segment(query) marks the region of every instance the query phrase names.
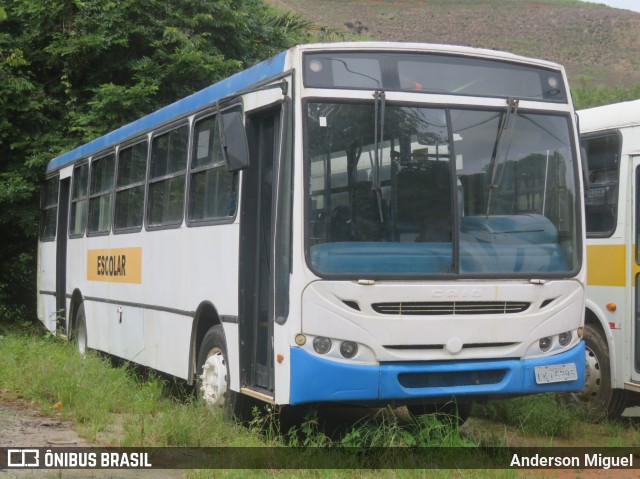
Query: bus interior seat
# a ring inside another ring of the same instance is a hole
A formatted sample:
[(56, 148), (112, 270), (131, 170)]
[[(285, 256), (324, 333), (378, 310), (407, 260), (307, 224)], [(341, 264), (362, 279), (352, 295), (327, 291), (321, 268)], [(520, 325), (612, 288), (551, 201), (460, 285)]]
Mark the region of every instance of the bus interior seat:
[(397, 174), (397, 220), (401, 241), (403, 236), (412, 238), (414, 242), (450, 242), (452, 238), (452, 225), (453, 221), (450, 191), (450, 174), (448, 170), (448, 162), (428, 161), (426, 169), (410, 167), (405, 168)]
[[(331, 216), (327, 225), (329, 229), (326, 236), (326, 240), (331, 242), (352, 241), (387, 241), (388, 206), (386, 200), (382, 199), (381, 203), (382, 213), (378, 204), (378, 200), (370, 182), (360, 181), (355, 186), (350, 197), (351, 204), (339, 204), (331, 208)], [(382, 214), (382, 221), (380, 216)]]

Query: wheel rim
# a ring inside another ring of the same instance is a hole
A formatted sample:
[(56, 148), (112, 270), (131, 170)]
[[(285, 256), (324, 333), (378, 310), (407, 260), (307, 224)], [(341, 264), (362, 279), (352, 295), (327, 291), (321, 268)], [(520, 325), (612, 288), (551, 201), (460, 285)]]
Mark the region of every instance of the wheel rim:
[(588, 400), (598, 395), (601, 388), (601, 369), (599, 360), (593, 350), (587, 347), (586, 352), (585, 386), (581, 396)]
[(77, 332), (77, 344), (78, 350), (81, 355), (85, 355), (87, 351), (87, 342), (86, 327), (84, 321), (80, 321), (78, 325)]
[(200, 376), (202, 389), (202, 396), (207, 405), (222, 407), (224, 404), (227, 388), (227, 379), (226, 362), (222, 351), (218, 350), (212, 350), (209, 354), (203, 366), (202, 376)]

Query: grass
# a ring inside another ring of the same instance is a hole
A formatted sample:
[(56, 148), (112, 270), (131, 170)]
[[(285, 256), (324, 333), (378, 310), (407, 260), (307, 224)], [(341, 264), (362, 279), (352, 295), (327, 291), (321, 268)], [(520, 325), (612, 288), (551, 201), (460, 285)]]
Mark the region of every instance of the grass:
[(581, 422), (578, 412), (564, 406), (561, 397), (553, 394), (545, 394), (534, 396), (528, 396), (493, 402), (480, 406), (476, 406), (475, 411), (478, 416), (516, 427), (522, 434), (529, 435), (545, 436), (551, 438), (571, 438), (574, 433), (573, 428)]
[[(252, 421), (242, 425), (212, 411), (197, 400), (184, 384), (126, 364), (114, 368), (109, 358), (94, 352), (82, 358), (72, 345), (45, 333), (21, 330), (0, 332), (0, 391), (30, 401), (47, 413), (58, 412), (66, 419), (72, 421), (81, 435), (102, 445), (125, 447), (199, 447), (228, 448), (240, 457), (240, 465), (262, 464), (256, 450), (280, 460), (278, 464), (301, 469), (201, 470), (184, 471), (188, 478), (231, 477), (384, 477), (394, 478), (415, 477), (418, 471), (435, 464), (456, 468), (429, 470), (429, 477), (485, 477), (500, 478), (521, 477), (521, 471), (492, 469), (477, 470), (464, 467), (490, 466), (495, 459), (476, 447), (504, 445), (499, 435), (475, 439), (473, 434), (466, 434), (451, 421), (442, 422), (433, 416), (414, 417), (390, 408), (378, 410), (334, 434), (326, 429), (316, 409), (310, 409), (295, 420), (285, 420), (283, 416), (292, 409), (267, 408), (266, 412), (255, 411)], [(581, 422), (550, 395), (501, 401), (478, 407), (476, 416), (497, 420), (513, 425), (522, 433), (543, 435), (547, 438), (564, 437), (578, 430), (575, 425)], [(617, 438), (611, 445), (638, 444), (640, 434), (621, 431), (611, 424), (605, 431)]]

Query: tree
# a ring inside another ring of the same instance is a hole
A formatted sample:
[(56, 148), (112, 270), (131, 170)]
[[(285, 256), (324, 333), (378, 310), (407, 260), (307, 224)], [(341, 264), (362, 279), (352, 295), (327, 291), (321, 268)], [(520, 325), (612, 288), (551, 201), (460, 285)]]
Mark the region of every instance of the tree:
[(35, 259), (40, 181), (47, 161), (59, 154), (202, 88), (310, 37), (308, 30), (312, 25), (294, 16), (277, 12), (260, 0), (5, 0), (0, 8), (0, 169), (0, 224), (4, 246), (0, 252), (0, 322), (26, 315), (35, 316)]

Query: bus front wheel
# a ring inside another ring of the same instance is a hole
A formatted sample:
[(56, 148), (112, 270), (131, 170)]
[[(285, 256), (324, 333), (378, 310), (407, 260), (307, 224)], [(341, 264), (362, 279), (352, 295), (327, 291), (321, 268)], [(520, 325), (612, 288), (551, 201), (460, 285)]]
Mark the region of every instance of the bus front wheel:
[(585, 388), (576, 398), (586, 405), (588, 417), (594, 420), (600, 420), (606, 418), (619, 418), (626, 407), (625, 391), (612, 388), (610, 361), (608, 345), (603, 332), (594, 325), (586, 323), (583, 338), (585, 342), (586, 360)]
[(198, 396), (212, 409), (222, 410), (231, 417), (242, 419), (247, 419), (250, 411), (247, 397), (230, 389), (228, 356), (224, 331), (222, 325), (215, 325), (208, 330), (203, 339), (200, 346), (197, 363), (197, 370), (198, 374), (197, 381)]

